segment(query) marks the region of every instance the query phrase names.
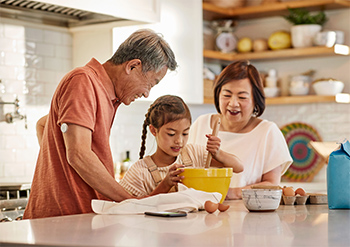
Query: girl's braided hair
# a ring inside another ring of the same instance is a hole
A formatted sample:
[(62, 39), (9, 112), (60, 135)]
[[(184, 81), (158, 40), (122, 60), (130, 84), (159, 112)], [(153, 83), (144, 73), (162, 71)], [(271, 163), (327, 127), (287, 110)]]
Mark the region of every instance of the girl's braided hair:
[(167, 123), (183, 119), (187, 119), (191, 122), (191, 114), (189, 109), (185, 102), (180, 97), (172, 95), (165, 95), (158, 98), (153, 102), (149, 108), (147, 113), (145, 115), (145, 119), (143, 125), (141, 141), (141, 146), (139, 156), (140, 159), (142, 159), (144, 155), (146, 147), (145, 145), (146, 141), (147, 133), (147, 126), (151, 125), (158, 129)]

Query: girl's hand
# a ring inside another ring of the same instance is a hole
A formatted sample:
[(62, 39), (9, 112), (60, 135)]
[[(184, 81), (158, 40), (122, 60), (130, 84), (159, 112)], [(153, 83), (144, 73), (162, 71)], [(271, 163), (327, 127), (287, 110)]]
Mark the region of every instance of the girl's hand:
[(209, 153), (210, 152), (214, 159), (217, 156), (220, 150), (221, 140), (220, 138), (216, 136), (212, 136), (211, 134), (207, 134), (206, 136), (208, 139), (206, 149)]
[(179, 182), (184, 178), (184, 176), (180, 176), (178, 175), (184, 171), (183, 167), (184, 168), (185, 166), (181, 164), (175, 164), (171, 166), (167, 175), (163, 180), (170, 188), (175, 185)]

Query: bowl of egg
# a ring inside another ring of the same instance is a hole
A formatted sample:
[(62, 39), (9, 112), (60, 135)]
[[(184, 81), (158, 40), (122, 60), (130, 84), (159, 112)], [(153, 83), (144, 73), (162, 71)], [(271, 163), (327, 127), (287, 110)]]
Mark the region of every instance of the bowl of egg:
[(220, 203), (224, 201), (228, 191), (232, 175), (233, 175), (233, 168), (202, 168), (186, 167), (180, 175), (185, 177), (182, 179), (182, 183), (189, 188), (191, 188), (207, 192), (219, 192), (222, 196)]
[(250, 189), (242, 189), (242, 199), (244, 204), (249, 211), (254, 212), (267, 212), (276, 210), (279, 206), (281, 201), (282, 192), (282, 188), (278, 186), (252, 186), (252, 188)]

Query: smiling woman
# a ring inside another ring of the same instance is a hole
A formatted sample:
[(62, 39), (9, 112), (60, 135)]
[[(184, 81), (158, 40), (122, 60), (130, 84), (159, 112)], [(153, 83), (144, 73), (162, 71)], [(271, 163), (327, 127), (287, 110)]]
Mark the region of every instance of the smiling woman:
[(209, 114), (201, 116), (195, 121), (191, 128), (190, 132), (189, 143), (198, 144), (204, 143), (205, 139), (205, 134), (210, 133), (217, 118), (221, 118), (221, 124), (218, 136), (221, 140), (221, 146), (223, 150), (237, 156), (241, 161), (244, 166), (244, 172), (237, 174), (233, 174), (229, 190), (226, 199), (241, 199), (241, 189), (250, 188), (251, 185), (258, 184), (270, 184), (277, 185), (280, 183), (281, 175), (285, 172), (292, 162), (286, 142), (281, 132), (275, 123), (259, 118), (265, 110), (265, 98), (262, 83), (257, 69), (248, 61), (238, 61), (229, 65), (223, 70), (214, 83), (214, 100), (216, 109), (219, 114)]

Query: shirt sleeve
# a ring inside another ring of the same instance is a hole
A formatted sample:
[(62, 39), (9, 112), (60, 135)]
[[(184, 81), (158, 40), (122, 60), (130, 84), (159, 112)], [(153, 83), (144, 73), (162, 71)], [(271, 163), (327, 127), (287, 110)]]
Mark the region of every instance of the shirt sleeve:
[(288, 146), (283, 135), (281, 131), (277, 126), (277, 125), (273, 123), (267, 135), (266, 150), (265, 155), (266, 153), (266, 158), (263, 173), (264, 174), (270, 171), (279, 166), (282, 166), (282, 170), (281, 175), (285, 173), (293, 161), (290, 154)]
[(92, 84), (90, 78), (85, 73), (74, 74), (71, 78), (67, 79), (66, 83), (61, 86), (62, 94), (58, 99), (57, 103), (59, 107), (58, 112), (58, 117), (57, 124), (59, 125), (64, 122), (76, 124), (90, 129), (94, 132), (94, 128), (96, 120), (96, 116), (97, 106), (95, 92)]

